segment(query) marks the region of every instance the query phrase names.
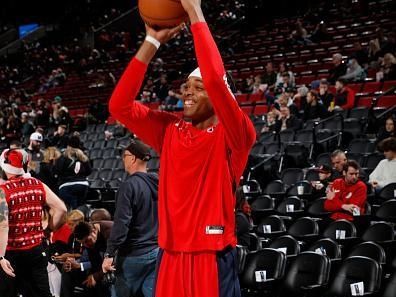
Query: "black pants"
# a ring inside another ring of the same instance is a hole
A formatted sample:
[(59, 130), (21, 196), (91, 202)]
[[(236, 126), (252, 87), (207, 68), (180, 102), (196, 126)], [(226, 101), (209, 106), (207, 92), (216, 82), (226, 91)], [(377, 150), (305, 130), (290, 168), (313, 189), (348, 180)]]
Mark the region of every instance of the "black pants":
[(25, 297), (50, 297), (52, 296), (50, 292), (47, 268), (48, 263), (44, 248), (42, 246), (38, 246), (29, 250), (21, 251), (7, 251), (5, 257), (11, 264), (14, 269), (15, 277), (11, 277), (5, 274), (5, 273), (0, 267), (0, 297), (14, 297), (21, 293)]

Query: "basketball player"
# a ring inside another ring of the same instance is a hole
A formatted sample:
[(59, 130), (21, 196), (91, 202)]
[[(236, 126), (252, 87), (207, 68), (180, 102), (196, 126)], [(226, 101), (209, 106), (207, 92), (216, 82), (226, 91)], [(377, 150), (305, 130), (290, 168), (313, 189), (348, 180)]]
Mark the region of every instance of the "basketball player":
[(156, 297), (235, 297), (240, 296), (237, 268), (235, 225), (235, 189), (245, 166), (249, 152), (255, 140), (255, 130), (250, 120), (241, 110), (228, 84), (221, 57), (204, 17), (200, 5), (200, 0), (181, 0), (182, 5), (189, 15), (197, 59), (199, 67), (188, 76), (183, 96), (184, 106), (184, 117), (190, 121), (180, 119), (173, 114), (149, 109), (135, 100), (141, 87), (147, 67), (160, 45), (176, 35), (181, 27), (156, 31), (148, 27), (146, 39), (125, 71), (114, 91), (109, 104), (110, 113), (160, 154), (159, 215), (159, 245), (161, 249), (158, 259), (156, 287), (154, 291)]

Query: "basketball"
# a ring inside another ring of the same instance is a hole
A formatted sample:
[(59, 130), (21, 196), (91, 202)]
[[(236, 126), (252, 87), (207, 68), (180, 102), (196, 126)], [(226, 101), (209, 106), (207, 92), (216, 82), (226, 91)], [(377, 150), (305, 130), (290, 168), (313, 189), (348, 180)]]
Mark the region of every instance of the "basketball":
[(187, 20), (188, 16), (182, 5), (180, 1), (176, 0), (138, 0), (138, 6), (140, 14), (144, 22), (151, 27), (157, 29), (166, 28), (170, 28), (174, 27)]

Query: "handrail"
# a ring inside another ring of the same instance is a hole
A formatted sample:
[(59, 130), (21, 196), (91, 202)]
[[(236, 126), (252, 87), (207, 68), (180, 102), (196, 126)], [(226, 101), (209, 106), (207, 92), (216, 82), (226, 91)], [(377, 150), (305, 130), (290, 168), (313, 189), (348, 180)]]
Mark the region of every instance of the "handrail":
[(396, 110), (396, 104), (390, 107), (380, 114), (376, 116), (375, 115), (376, 120), (380, 119), (386, 115), (387, 114), (395, 110)]
[(382, 97), (394, 92), (396, 90), (396, 86), (394, 86), (382, 93), (377, 96), (373, 97), (370, 108), (370, 110), (373, 110), (374, 106), (375, 108), (377, 104), (379, 99)]
[(332, 120), (338, 117), (340, 117), (342, 121), (341, 120), (342, 126), (342, 131), (344, 127), (343, 124), (344, 117), (341, 113), (337, 113), (332, 116), (324, 119), (317, 122), (314, 122), (314, 128), (318, 126), (319, 125)]

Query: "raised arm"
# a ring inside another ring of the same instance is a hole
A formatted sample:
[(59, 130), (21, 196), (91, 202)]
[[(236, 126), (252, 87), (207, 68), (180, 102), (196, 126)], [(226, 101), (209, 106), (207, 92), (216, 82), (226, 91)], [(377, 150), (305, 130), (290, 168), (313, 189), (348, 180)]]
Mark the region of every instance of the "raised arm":
[(109, 110), (113, 117), (121, 122), (129, 129), (135, 133), (146, 143), (155, 149), (160, 153), (162, 146), (162, 141), (166, 126), (172, 121), (176, 120), (176, 116), (169, 113), (154, 111), (140, 103), (135, 101), (143, 82), (147, 67), (157, 51), (157, 47), (154, 44), (155, 42), (164, 43), (178, 34), (182, 27), (182, 25), (175, 28), (157, 31), (146, 26), (147, 37), (132, 60), (127, 67), (114, 90), (109, 103)]
[(193, 35), (195, 49), (198, 62), (202, 75), (204, 85), (219, 120), (225, 127), (226, 135), (228, 143), (232, 149), (248, 149), (253, 145), (256, 135), (253, 125), (247, 115), (240, 109), (230, 88), (227, 81), (226, 74), (221, 56), (203, 15), (200, 4), (200, 0), (181, 0), (183, 6), (189, 16), (191, 23), (191, 28)]

